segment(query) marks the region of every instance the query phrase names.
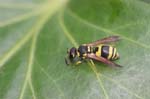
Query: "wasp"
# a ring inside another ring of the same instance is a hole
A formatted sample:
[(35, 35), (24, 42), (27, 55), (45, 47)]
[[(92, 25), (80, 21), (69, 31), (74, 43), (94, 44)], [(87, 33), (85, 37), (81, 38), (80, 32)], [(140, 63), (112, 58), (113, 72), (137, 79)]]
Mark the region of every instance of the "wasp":
[(76, 64), (76, 65), (81, 63), (85, 61), (86, 60), (87, 60), (91, 59), (96, 61), (101, 62), (109, 66), (118, 67), (122, 67), (122, 66), (115, 63), (112, 61), (119, 59), (119, 55), (116, 48), (109, 43), (120, 41), (120, 37), (118, 36), (110, 36), (90, 43), (80, 45), (78, 48), (72, 47), (71, 49), (67, 50), (67, 58), (66, 56), (65, 61), (67, 65), (72, 64)]

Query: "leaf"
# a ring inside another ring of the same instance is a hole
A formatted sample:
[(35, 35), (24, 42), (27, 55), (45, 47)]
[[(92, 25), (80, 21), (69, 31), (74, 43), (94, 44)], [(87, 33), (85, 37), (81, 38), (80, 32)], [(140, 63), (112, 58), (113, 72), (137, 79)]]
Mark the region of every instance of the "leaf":
[[(22, 0), (18, 2), (18, 0), (8, 1), (1, 0), (0, 9), (0, 49), (0, 99), (93, 99), (149, 99), (150, 95), (150, 81), (149, 72), (150, 68), (149, 64), (150, 52), (149, 53), (150, 48), (149, 44), (150, 40), (149, 25), (150, 27), (150, 6), (148, 0), (92, 0), (71, 0), (68, 4), (66, 0), (54, 0), (46, 1), (48, 0), (28, 1)], [(115, 62), (123, 66), (123, 68), (111, 68), (104, 64), (91, 61), (77, 66), (66, 66), (64, 59), (67, 49), (87, 42), (91, 42), (104, 37), (110, 36), (111, 35), (118, 35), (123, 39), (115, 45), (120, 53), (121, 58)]]

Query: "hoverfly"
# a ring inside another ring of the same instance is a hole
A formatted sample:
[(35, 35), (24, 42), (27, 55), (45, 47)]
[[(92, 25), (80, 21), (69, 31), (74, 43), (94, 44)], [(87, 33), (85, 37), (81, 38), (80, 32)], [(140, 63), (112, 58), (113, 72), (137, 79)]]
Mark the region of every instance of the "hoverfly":
[(119, 59), (119, 55), (116, 49), (116, 48), (109, 44), (109, 43), (116, 42), (120, 40), (119, 36), (109, 36), (111, 37), (107, 37), (96, 41), (91, 43), (85, 44), (80, 45), (78, 48), (73, 47), (69, 50), (67, 52), (67, 58), (66, 56), (65, 61), (67, 65), (72, 64), (76, 64), (76, 65), (81, 63), (86, 60), (90, 59), (95, 60), (99, 62), (101, 62), (107, 65), (112, 66), (123, 67), (111, 61)]

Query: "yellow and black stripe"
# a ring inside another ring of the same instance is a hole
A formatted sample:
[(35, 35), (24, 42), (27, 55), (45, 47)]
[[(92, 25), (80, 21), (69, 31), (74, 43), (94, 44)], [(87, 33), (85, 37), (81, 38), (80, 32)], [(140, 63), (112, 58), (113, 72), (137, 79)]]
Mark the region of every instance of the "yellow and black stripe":
[(117, 49), (112, 46), (108, 45), (100, 45), (97, 47), (95, 47), (93, 51), (96, 55), (97, 56), (99, 57), (100, 56), (110, 60), (114, 60), (119, 58), (119, 55), (117, 51), (115, 50)]

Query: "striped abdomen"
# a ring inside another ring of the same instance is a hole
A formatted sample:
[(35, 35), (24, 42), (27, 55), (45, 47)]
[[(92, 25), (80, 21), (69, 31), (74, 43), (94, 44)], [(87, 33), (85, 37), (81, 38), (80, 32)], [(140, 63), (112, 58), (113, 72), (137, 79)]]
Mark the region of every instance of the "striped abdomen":
[(95, 50), (94, 53), (97, 54), (95, 55), (99, 57), (100, 56), (110, 60), (115, 60), (119, 58), (119, 55), (117, 51), (115, 50), (117, 49), (112, 46), (108, 45), (100, 45), (97, 47), (93, 49)]

